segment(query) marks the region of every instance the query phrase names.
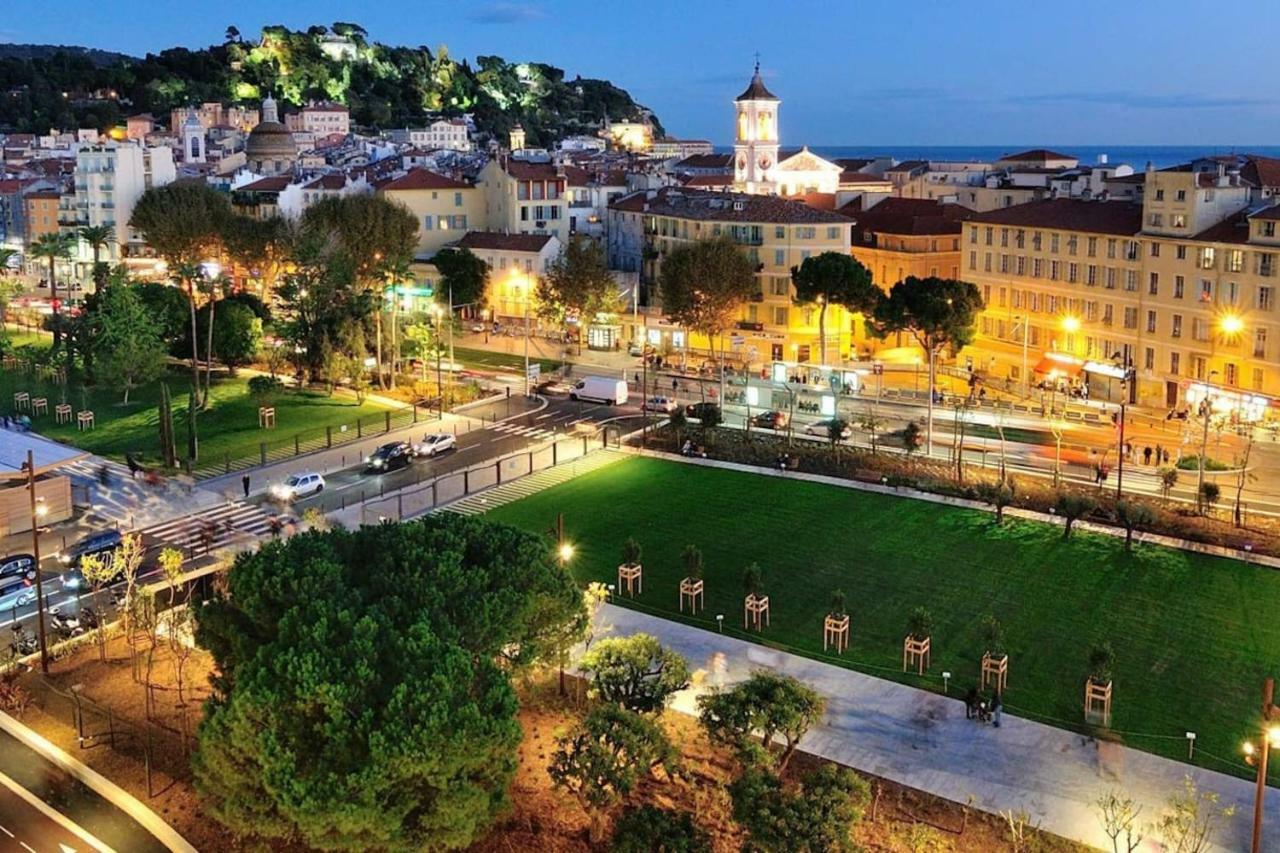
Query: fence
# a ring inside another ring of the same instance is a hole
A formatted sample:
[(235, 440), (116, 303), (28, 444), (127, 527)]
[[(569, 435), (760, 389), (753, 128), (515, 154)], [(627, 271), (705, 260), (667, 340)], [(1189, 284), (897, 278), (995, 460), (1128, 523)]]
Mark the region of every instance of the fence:
[(361, 500), (361, 522), (367, 524), (390, 520), (400, 521), (420, 515), (475, 493), (549, 469), (579, 460), (596, 450), (620, 446), (622, 437), (617, 429), (607, 427), (592, 434), (561, 438), (489, 461), (441, 475), (420, 485), (404, 488), (388, 496)]

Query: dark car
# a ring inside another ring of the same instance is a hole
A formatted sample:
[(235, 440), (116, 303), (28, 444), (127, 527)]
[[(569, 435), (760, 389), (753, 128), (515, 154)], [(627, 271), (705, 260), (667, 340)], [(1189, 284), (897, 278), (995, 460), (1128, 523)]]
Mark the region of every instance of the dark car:
[(785, 412), (775, 410), (762, 412), (752, 417), (752, 425), (759, 428), (776, 429), (774, 430), (785, 429), (789, 421), (789, 415)]
[(366, 460), (366, 472), (381, 473), (408, 466), (414, 460), (414, 451), (412, 445), (406, 441), (398, 441), (385, 444), (376, 449)]
[(699, 420), (706, 420), (709, 418), (718, 424), (722, 420), (718, 404), (707, 402), (698, 402), (687, 405), (685, 409), (685, 413), (687, 417)]
[(81, 565), (84, 558), (90, 556), (103, 556), (109, 565), (114, 558), (115, 553), (123, 541), (123, 536), (117, 529), (90, 535), (74, 544), (59, 554), (58, 560), (66, 569), (62, 576), (63, 585), (70, 589), (78, 589), (84, 586), (84, 579), (81, 570)]

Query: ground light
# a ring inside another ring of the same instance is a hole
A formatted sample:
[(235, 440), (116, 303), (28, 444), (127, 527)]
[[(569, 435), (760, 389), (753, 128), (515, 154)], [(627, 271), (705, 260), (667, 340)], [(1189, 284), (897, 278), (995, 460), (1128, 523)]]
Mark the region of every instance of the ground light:
[(558, 546), (557, 553), (559, 558), (562, 563), (567, 563), (573, 556), (575, 550), (573, 545), (567, 542), (563, 542)]

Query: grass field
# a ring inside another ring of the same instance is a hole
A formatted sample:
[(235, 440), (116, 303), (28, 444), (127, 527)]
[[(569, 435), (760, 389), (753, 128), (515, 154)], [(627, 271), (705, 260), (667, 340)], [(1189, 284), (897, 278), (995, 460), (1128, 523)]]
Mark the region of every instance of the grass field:
[[(513, 369), (523, 373), (525, 363), (523, 354), (513, 354), (461, 347), (455, 347), (454, 352), (455, 359), (465, 365), (492, 369), (501, 368)], [(530, 362), (539, 364), (544, 375), (560, 367), (561, 362), (531, 355)]]
[[(715, 614), (724, 613), (726, 630), (741, 631), (743, 567), (758, 561), (771, 602), (772, 626), (754, 639), (821, 658), (822, 621), (833, 588), (844, 589), (851, 614), (851, 648), (841, 663), (876, 675), (941, 690), (941, 671), (952, 671), (951, 691), (962, 693), (977, 680), (982, 647), (981, 620), (991, 612), (1003, 622), (1010, 659), (1008, 711), (1070, 728), (1082, 727), (1082, 693), (1091, 643), (1110, 640), (1116, 652), (1113, 729), (1121, 740), (1135, 747), (1186, 760), (1185, 731), (1197, 732), (1196, 762), (1221, 770), (1247, 774), (1238, 752), (1243, 738), (1255, 732), (1261, 682), (1280, 658), (1280, 573), (1230, 560), (1144, 545), (1127, 554), (1120, 539), (1079, 533), (1064, 542), (1059, 526), (1013, 520), (995, 528), (988, 513), (804, 482), (647, 459), (630, 459), (492, 511), (489, 516), (542, 534), (563, 511), (567, 534), (577, 549), (571, 568), (581, 581), (615, 581), (621, 543), (632, 535), (643, 545), (644, 590), (637, 607), (715, 630)], [(925, 680), (901, 673), (901, 649), (909, 614), (917, 605), (929, 608), (935, 619), (932, 666)], [(706, 614), (693, 619), (676, 614), (680, 551), (690, 542), (702, 548), (706, 559)]]
[(29, 345), (46, 346), (51, 345), (51, 336), (45, 333), (22, 330), (15, 327), (3, 329), (3, 336), (7, 338), (15, 348)]
[[(349, 396), (328, 397), (320, 392), (289, 392), (276, 395), (271, 403), (276, 408), (277, 426), (273, 429), (258, 428), (258, 401), (249, 394), (246, 377), (214, 379), (211, 407), (199, 416), (200, 457), (202, 461), (257, 454), (261, 442), (288, 442), (295, 433), (323, 431), (325, 427), (352, 424), (361, 416), (368, 425), (378, 420), (385, 407), (371, 402), (358, 404)], [(43, 381), (33, 374), (0, 374), (0, 410), (11, 414), (14, 391), (27, 391), (33, 399), (44, 395), (49, 401), (49, 414), (33, 418), (33, 430), (46, 436), (121, 461), (128, 452), (154, 463), (159, 459), (158, 420), (159, 382), (133, 390), (128, 406), (121, 404), (123, 394), (119, 389), (98, 387), (83, 389), (72, 378), (64, 397), (74, 410), (91, 409), (95, 414), (96, 428), (81, 432), (74, 423), (55, 425), (53, 407), (63, 400), (63, 392), (56, 383)], [(167, 377), (172, 399), (179, 455), (184, 455), (186, 446), (186, 409), (191, 377), (184, 369), (174, 368)]]

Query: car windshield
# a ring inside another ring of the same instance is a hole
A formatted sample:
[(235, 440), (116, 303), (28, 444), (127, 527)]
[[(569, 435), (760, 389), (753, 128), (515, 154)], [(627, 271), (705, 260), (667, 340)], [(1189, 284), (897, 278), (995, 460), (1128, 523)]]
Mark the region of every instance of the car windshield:
[(295, 486), (302, 482), (302, 478), (296, 475), (291, 475), (293, 476), (288, 477), (284, 484), (291, 487)]

